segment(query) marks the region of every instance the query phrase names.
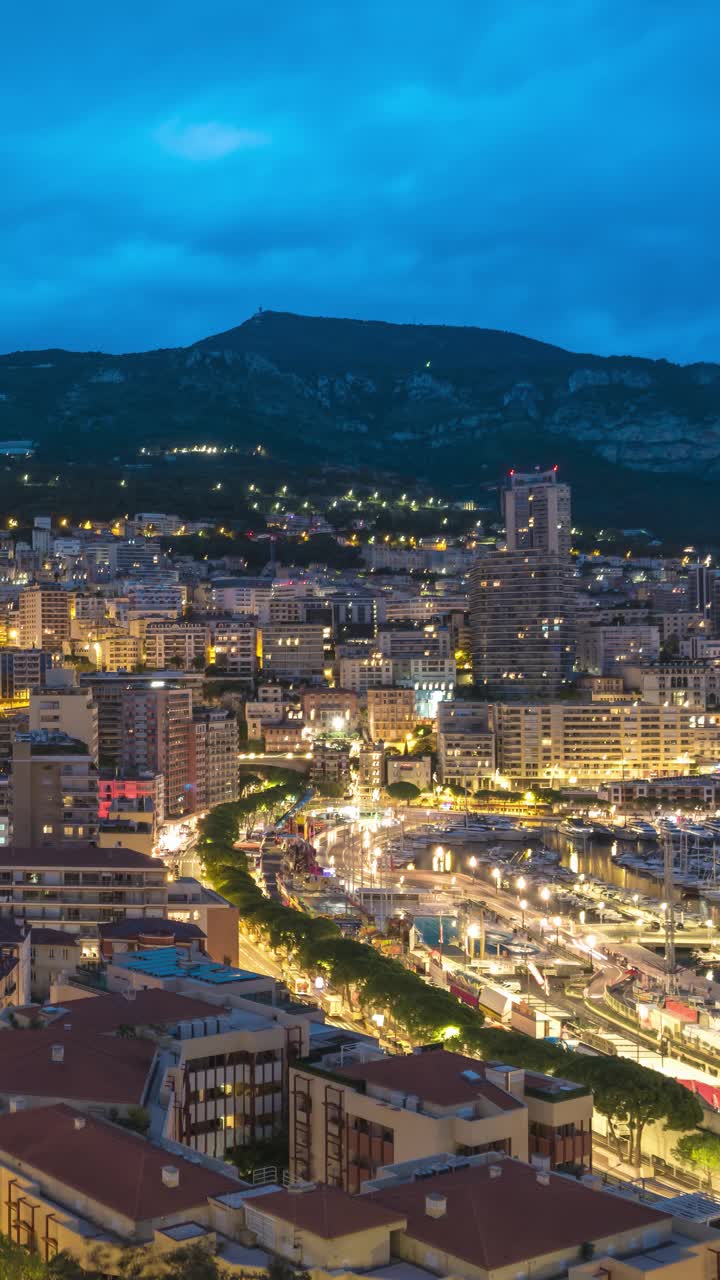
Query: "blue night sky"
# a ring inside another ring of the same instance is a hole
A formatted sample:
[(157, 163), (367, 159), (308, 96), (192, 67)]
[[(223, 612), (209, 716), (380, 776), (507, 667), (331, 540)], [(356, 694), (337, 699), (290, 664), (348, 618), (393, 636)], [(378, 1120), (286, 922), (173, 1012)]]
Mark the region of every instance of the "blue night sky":
[(720, 9), (707, 0), (425, 0), (307, 0), (263, 0), (124, 0), (116, 6), (81, 0), (65, 4), (4, 5), (1, 45), (0, 350), (57, 346), (118, 351), (184, 344), (242, 322), (258, 307), (318, 314), (505, 328), (585, 351), (635, 353), (681, 360), (720, 359), (720, 179), (718, 175)]

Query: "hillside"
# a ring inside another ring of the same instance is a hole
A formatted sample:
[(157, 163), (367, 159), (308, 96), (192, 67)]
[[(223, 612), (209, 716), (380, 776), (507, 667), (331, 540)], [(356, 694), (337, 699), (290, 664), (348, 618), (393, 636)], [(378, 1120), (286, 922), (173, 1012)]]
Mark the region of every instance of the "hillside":
[[(185, 348), (115, 356), (57, 350), (0, 356), (0, 439), (30, 436), (39, 443), (38, 459), (98, 461), (137, 458), (140, 447), (171, 447), (198, 442), (232, 443), (244, 451), (261, 442), (272, 459), (303, 471), (327, 463), (456, 486), (469, 494), (494, 481), (506, 466), (558, 461), (573, 481), (589, 518), (628, 525), (677, 522), (696, 510), (720, 473), (720, 365), (677, 366), (664, 361), (577, 354), (514, 334), (485, 329), (387, 324), (262, 312), (238, 327)], [(668, 477), (677, 514), (668, 508)], [(703, 511), (697, 517), (707, 537)]]

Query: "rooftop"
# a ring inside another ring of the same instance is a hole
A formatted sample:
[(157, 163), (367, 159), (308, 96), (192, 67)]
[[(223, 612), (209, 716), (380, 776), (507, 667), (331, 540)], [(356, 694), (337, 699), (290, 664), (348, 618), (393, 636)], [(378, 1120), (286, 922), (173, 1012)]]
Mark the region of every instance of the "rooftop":
[(59, 847), (45, 846), (33, 848), (14, 846), (0, 846), (0, 868), (9, 869), (30, 867), (60, 869), (72, 868), (115, 869), (129, 870), (138, 869), (154, 869), (162, 873), (163, 866), (158, 860), (137, 851), (115, 846), (101, 848), (92, 844), (68, 844)]
[[(669, 1215), (637, 1202), (590, 1188), (577, 1181), (557, 1174), (549, 1174), (547, 1185), (538, 1180), (538, 1170), (515, 1160), (503, 1159), (498, 1162), (465, 1167), (427, 1181), (411, 1182), (368, 1194), (371, 1200), (407, 1220), (406, 1235), (434, 1249), (491, 1271), (515, 1265), (559, 1251), (565, 1251), (627, 1231), (651, 1227), (668, 1220)], [(446, 1213), (436, 1218), (427, 1215), (425, 1202), (428, 1192), (446, 1197)], [(500, 1176), (492, 1176), (491, 1169), (500, 1167)]]
[(384, 1207), (369, 1196), (352, 1196), (338, 1188), (322, 1185), (306, 1191), (279, 1190), (263, 1196), (257, 1205), (260, 1210), (294, 1226), (326, 1239), (359, 1233), (379, 1227), (396, 1227), (404, 1225), (405, 1215)]
[(193, 961), (187, 958), (183, 950), (173, 947), (163, 947), (145, 952), (135, 952), (115, 957), (113, 963), (122, 968), (160, 978), (182, 978), (202, 982), (214, 986), (253, 981), (267, 976), (210, 961)]
[(48, 1020), (71, 1024), (72, 1031), (113, 1032), (122, 1026), (134, 1026), (168, 1025), (187, 1020), (223, 1017), (227, 1011), (222, 1007), (157, 987), (136, 991), (132, 999), (117, 993), (103, 993), (93, 997), (63, 1001), (61, 1005), (45, 1005), (42, 1012)]
[(80, 943), (76, 936), (63, 930), (44, 927), (31, 926), (31, 946), (55, 945), (65, 947), (79, 947)]
[[(155, 1056), (156, 1046), (148, 1040), (119, 1038), (90, 1031), (68, 1031), (58, 1023), (46, 1030), (19, 1030), (2, 1032), (0, 1055), (0, 1095), (64, 1099), (115, 1105), (138, 1104), (142, 1102), (149, 1072)], [(53, 1061), (53, 1046), (62, 1046), (63, 1061)]]
[[(0, 1160), (5, 1152), (23, 1163), (24, 1173), (34, 1171), (92, 1199), (135, 1222), (188, 1211), (203, 1205), (208, 1199), (237, 1189), (238, 1181), (163, 1149), (115, 1125), (85, 1115), (83, 1127), (75, 1128), (75, 1119), (81, 1114), (64, 1103), (0, 1116)], [(179, 1172), (179, 1186), (166, 1187), (162, 1179), (162, 1168), (171, 1163)]]
[(101, 938), (118, 939), (136, 939), (141, 936), (164, 937), (171, 939), (200, 940), (207, 936), (195, 923), (171, 920), (164, 917), (151, 917), (145, 916), (140, 918), (127, 917), (110, 923), (100, 924), (99, 933)]
[(485, 1078), (485, 1064), (476, 1059), (443, 1050), (393, 1056), (343, 1067), (342, 1075), (354, 1080), (392, 1090), (399, 1090), (441, 1107), (449, 1107), (474, 1103), (480, 1096), (494, 1103), (504, 1111), (523, 1106), (521, 1101)]

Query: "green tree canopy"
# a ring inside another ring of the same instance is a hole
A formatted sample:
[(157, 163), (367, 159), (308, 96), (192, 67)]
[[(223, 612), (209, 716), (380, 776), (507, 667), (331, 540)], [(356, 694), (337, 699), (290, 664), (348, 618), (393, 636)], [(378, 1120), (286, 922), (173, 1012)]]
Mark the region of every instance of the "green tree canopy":
[(720, 1135), (713, 1132), (702, 1130), (694, 1130), (682, 1135), (676, 1144), (675, 1153), (680, 1160), (694, 1165), (707, 1174), (708, 1186), (712, 1186), (712, 1174), (720, 1169)]
[(667, 1128), (675, 1130), (693, 1129), (702, 1120), (702, 1111), (696, 1096), (672, 1078), (622, 1057), (610, 1058), (573, 1055), (570, 1076), (593, 1090), (595, 1108), (613, 1124), (619, 1122), (627, 1125), (631, 1136), (631, 1160), (636, 1164), (640, 1164), (642, 1137), (647, 1123), (663, 1122)]

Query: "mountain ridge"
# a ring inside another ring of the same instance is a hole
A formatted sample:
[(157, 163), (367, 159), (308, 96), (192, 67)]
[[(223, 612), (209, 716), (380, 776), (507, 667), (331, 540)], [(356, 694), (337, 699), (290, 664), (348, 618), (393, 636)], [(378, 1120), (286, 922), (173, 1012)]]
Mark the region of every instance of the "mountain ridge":
[[(713, 483), (720, 472), (720, 363), (677, 364), (635, 356), (599, 356), (575, 352), (519, 334), (470, 326), (420, 326), (261, 311), (234, 328), (181, 347), (119, 355), (51, 349), (0, 355), (0, 439), (30, 438), (38, 442), (38, 457), (103, 461), (108, 455), (108, 439), (120, 459), (136, 458), (142, 447), (162, 450), (198, 442), (229, 444), (249, 453), (259, 442), (276, 462), (303, 470), (325, 464), (395, 473), (426, 482), (464, 487), (468, 493), (506, 468), (548, 460), (561, 462), (574, 482), (589, 468), (607, 486), (610, 503), (629, 492), (642, 504), (672, 476), (674, 488)], [(630, 512), (626, 524), (647, 523)]]

